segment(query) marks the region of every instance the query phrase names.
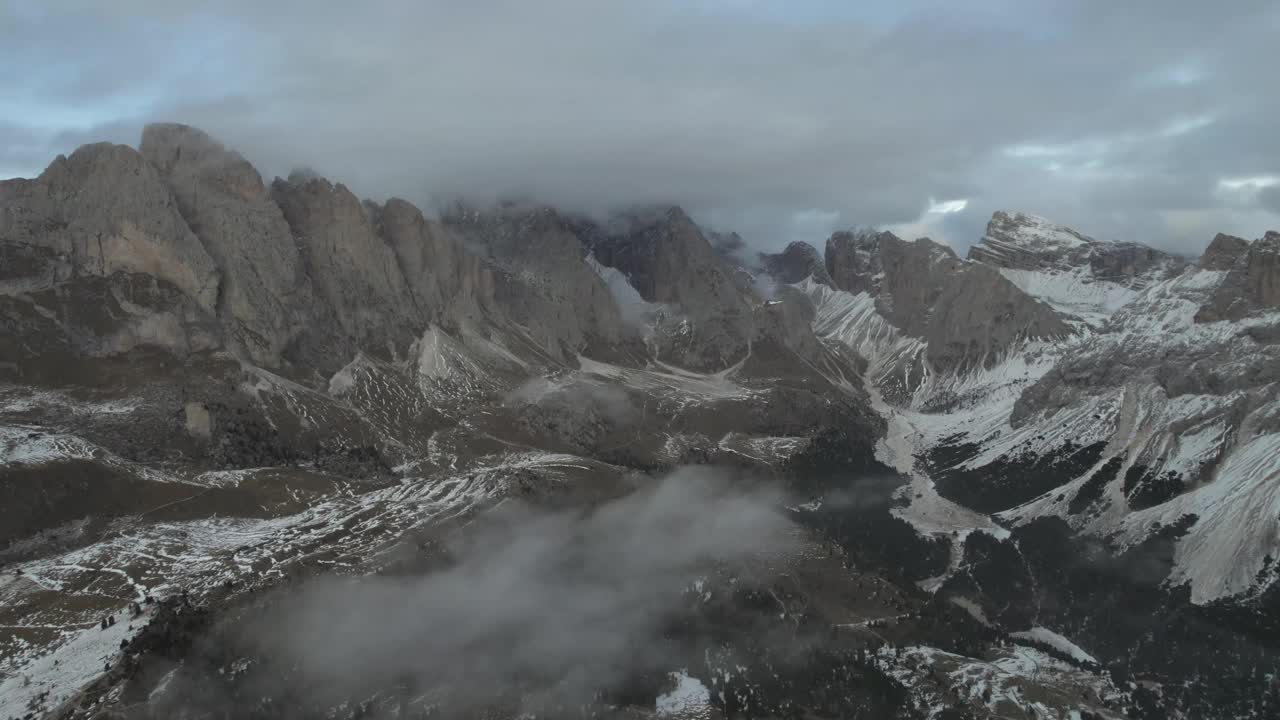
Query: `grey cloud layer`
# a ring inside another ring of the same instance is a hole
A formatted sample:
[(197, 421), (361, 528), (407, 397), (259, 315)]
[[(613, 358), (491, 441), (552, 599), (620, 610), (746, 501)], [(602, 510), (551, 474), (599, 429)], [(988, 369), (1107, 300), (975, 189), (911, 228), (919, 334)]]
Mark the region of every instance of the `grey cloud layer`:
[(684, 604), (683, 594), (708, 568), (742, 563), (763, 550), (774, 552), (791, 547), (790, 523), (776, 511), (780, 496), (704, 468), (685, 468), (628, 496), (583, 513), (556, 513), (506, 506), (469, 530), (467, 537), (451, 547), (452, 567), (426, 576), (405, 578), (370, 577), (357, 582), (328, 578), (288, 596), (250, 630), (251, 642), (294, 669), (308, 693), (324, 687), (340, 695), (386, 686), (389, 679), (412, 677), (422, 689), (440, 682), (475, 702), (492, 701), (492, 689), (535, 677), (590, 680), (588, 687), (564, 689), (591, 691), (639, 669), (671, 669), (660, 635), (663, 622)]
[[(519, 194), (584, 210), (635, 203), (680, 202), (696, 216), (742, 230), (756, 245), (777, 246), (795, 238), (817, 242), (835, 225), (910, 223), (935, 199), (969, 198), (969, 209), (930, 226), (959, 245), (975, 241), (991, 209), (1007, 206), (1038, 212), (1096, 235), (1128, 237), (1178, 249), (1196, 249), (1206, 241), (1202, 224), (1255, 237), (1274, 218), (1263, 194), (1223, 197), (1219, 179), (1280, 173), (1280, 138), (1269, 124), (1280, 112), (1280, 94), (1267, 91), (1280, 12), (1273, 2), (1059, 2), (887, 3), (850, 11), (836, 4), (744, 2), (625, 3), (582, 0), (369, 3), (357, 11), (348, 4), (230, 2), (198, 7), (129, 0), (102, 11), (97, 4), (69, 2), (21, 13), (11, 8), (7, 51), (30, 68), (14, 97), (38, 100), (48, 110), (75, 104), (113, 109), (105, 135), (129, 140), (144, 120), (162, 118), (202, 124), (273, 174), (306, 163), (373, 196), (399, 194), (418, 200)], [(25, 166), (99, 130), (82, 119), (55, 132), (12, 114), (23, 104), (10, 100), (10, 141), (0, 146), (0, 168)], [(82, 43), (68, 61), (63, 41)]]

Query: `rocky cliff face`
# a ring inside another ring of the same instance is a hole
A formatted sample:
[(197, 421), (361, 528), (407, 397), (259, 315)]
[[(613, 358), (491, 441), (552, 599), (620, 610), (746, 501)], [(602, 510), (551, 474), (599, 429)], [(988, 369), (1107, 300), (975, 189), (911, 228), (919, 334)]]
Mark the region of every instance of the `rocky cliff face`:
[(1027, 270), (1045, 269), (1059, 264), (1072, 263), (1072, 258), (1078, 258), (1096, 241), (1067, 227), (1054, 224), (1043, 218), (1028, 214), (997, 211), (989, 222), (984, 237), (970, 249), (969, 258), (996, 267)]
[(1225, 277), (1210, 299), (1196, 315), (1197, 322), (1214, 322), (1220, 320), (1238, 320), (1261, 313), (1273, 311), (1280, 306), (1280, 233), (1268, 232), (1264, 237), (1251, 244), (1240, 239), (1219, 235), (1201, 260), (1200, 267), (1225, 272)]
[(1021, 289), (1049, 304), (1078, 326), (1097, 327), (1145, 287), (1180, 274), (1188, 264), (1185, 260), (1139, 243), (1100, 241), (1033, 215), (1000, 211), (994, 214), (981, 241), (969, 249), (969, 259), (994, 268)]
[(808, 278), (812, 278), (814, 282), (834, 288), (834, 282), (827, 270), (824, 258), (818, 250), (808, 243), (797, 241), (788, 244), (783, 252), (775, 254), (761, 254), (759, 259), (764, 271), (781, 283), (794, 284), (802, 282)]
[(308, 324), (307, 315), (314, 306), (313, 286), (300, 258), (288, 224), (255, 169), (247, 161), (197, 129), (177, 124), (155, 124), (145, 127), (140, 146), (142, 156), (160, 173), (179, 211), (216, 264), (224, 279), (216, 310), (226, 324), (231, 342), (259, 363), (275, 366), (286, 348)]
[(993, 365), (1023, 341), (1062, 339), (1073, 332), (1054, 310), (1019, 289), (988, 265), (960, 260), (949, 248), (924, 238), (909, 243), (887, 232), (875, 233), (836, 233), (827, 243), (827, 268), (836, 288), (855, 294), (864, 292), (874, 298), (876, 312), (904, 334), (921, 339), (927, 346), (927, 357), (934, 368), (943, 371)]
[(451, 229), (438, 221), (426, 219), (418, 208), (404, 199), (392, 198), (385, 203), (377, 214), (378, 230), (394, 250), (417, 307), (429, 319), (436, 322), (456, 322), (459, 318), (475, 317), (495, 307), (495, 276), (492, 268), (476, 254), (467, 250), (461, 237)]
[(325, 337), (331, 337), (334, 330), (348, 342), (339, 357), (346, 359), (362, 349), (390, 359), (401, 358), (425, 325), (424, 316), (410, 291), (394, 248), (377, 232), (378, 206), (363, 203), (344, 186), (323, 179), (295, 177), (287, 180), (277, 178), (272, 184), (271, 197), (282, 211), (298, 249), (307, 276), (313, 283), (320, 305), (317, 309)]
[(172, 285), (211, 312), (218, 298), (222, 274), (183, 218), (159, 172), (137, 151), (120, 145), (96, 144), (82, 147), (69, 157), (59, 157), (35, 180), (11, 180), (0, 184), (0, 236), (5, 238), (4, 286), (7, 291), (44, 288), (72, 278), (91, 276), (106, 277), (118, 272), (148, 275)]
[(590, 248), (598, 263), (621, 271), (645, 301), (666, 306), (654, 336), (659, 359), (676, 365), (702, 371), (722, 371), (747, 357), (753, 330), (751, 305), (753, 301), (745, 288), (735, 281), (735, 270), (716, 253), (703, 233), (680, 208), (669, 209), (621, 214), (592, 238)]
[(510, 323), (530, 334), (534, 342), (558, 362), (590, 349), (611, 354), (607, 347), (627, 353), (635, 350), (639, 342), (638, 328), (625, 322), (617, 302), (600, 275), (587, 262), (581, 223), (550, 208), (509, 206), (487, 211), (466, 210), (454, 213), (445, 220), (449, 228), (485, 254), (485, 261), (493, 268), (495, 304)]
[[(503, 210), (445, 223), (429, 220), (409, 202), (395, 198), (382, 205), (361, 200), (340, 184), (301, 174), (266, 185), (248, 162), (195, 127), (158, 123), (145, 128), (139, 152), (123, 146), (86, 146), (67, 159), (59, 159), (39, 179), (7, 181), (2, 187), (5, 266), (4, 288), (12, 292), (48, 288), (79, 277), (135, 273), (173, 285), (177, 294), (218, 320), (222, 330), (203, 340), (242, 354), (252, 362), (320, 382), (363, 351), (387, 360), (408, 359), (410, 347), (432, 323), (452, 328), (502, 326), (560, 362), (587, 348), (636, 350), (639, 332), (622, 321), (614, 298), (585, 260), (585, 250), (569, 223), (550, 212), (516, 215)], [(189, 339), (179, 333), (166, 341), (157, 330), (150, 341), (185, 347)]]

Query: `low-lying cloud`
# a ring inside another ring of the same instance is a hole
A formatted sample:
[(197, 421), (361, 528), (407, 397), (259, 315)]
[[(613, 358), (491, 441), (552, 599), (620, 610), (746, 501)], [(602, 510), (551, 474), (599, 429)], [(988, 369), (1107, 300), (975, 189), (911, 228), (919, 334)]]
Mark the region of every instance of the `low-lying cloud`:
[(714, 563), (736, 563), (766, 549), (774, 553), (789, 546), (789, 523), (778, 511), (780, 500), (772, 491), (736, 483), (724, 474), (705, 469), (682, 469), (626, 497), (586, 511), (548, 512), (508, 504), (485, 516), (448, 549), (453, 561), (448, 569), (423, 576), (403, 577), (325, 578), (280, 599), (274, 611), (250, 629), (253, 645), (294, 672), (307, 692), (347, 698), (406, 682), (422, 690), (445, 687), (454, 703), (491, 702), (497, 689), (547, 680), (568, 698), (598, 690), (638, 669), (670, 670), (660, 636), (663, 622), (680, 605), (683, 592)]

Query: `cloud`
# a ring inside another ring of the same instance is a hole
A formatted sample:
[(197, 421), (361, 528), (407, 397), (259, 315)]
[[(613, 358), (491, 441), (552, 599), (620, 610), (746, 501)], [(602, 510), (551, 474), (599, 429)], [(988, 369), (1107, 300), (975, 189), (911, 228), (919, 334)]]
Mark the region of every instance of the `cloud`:
[[(525, 382), (507, 394), (504, 400), (509, 405), (555, 418), (555, 425), (566, 431), (576, 425), (594, 425), (605, 424), (614, 428), (631, 426), (639, 420), (640, 412), (626, 391), (616, 385), (585, 377), (570, 376), (566, 378), (534, 378)], [(578, 434), (585, 436), (587, 431), (579, 428)]]
[(452, 564), (439, 572), (411, 577), (324, 578), (278, 598), (266, 616), (251, 624), (246, 640), (262, 654), (289, 669), (299, 691), (323, 701), (325, 691), (337, 698), (351, 697), (409, 678), (419, 690), (445, 687), (462, 706), (492, 702), (496, 688), (515, 687), (532, 678), (549, 679), (570, 695), (603, 689), (626, 674), (644, 670), (671, 671), (661, 637), (663, 622), (684, 604), (683, 593), (711, 564), (738, 563), (767, 548), (771, 552), (790, 546), (790, 523), (778, 511), (779, 497), (706, 469), (683, 469), (628, 496), (584, 512), (550, 512), (506, 504), (475, 523), (449, 548)]
[(974, 225), (972, 214), (966, 212), (969, 208), (969, 201), (965, 199), (949, 200), (938, 202), (931, 198), (926, 209), (913, 221), (888, 225), (886, 229), (907, 240), (927, 238), (962, 249), (972, 243), (971, 236), (981, 237)]
[(1218, 184), (1221, 189), (1229, 191), (1250, 191), (1254, 192), (1280, 184), (1280, 177), (1272, 175), (1225, 178), (1220, 179)]
[(1258, 197), (1259, 204), (1265, 209), (1280, 216), (1280, 186), (1272, 186), (1263, 189), (1259, 192)]
[[(1225, 208), (1215, 191), (1216, 178), (1280, 173), (1280, 139), (1272, 127), (1280, 97), (1267, 91), (1274, 35), (1280, 32), (1280, 6), (1249, 0), (1218, 6), (1187, 0), (1017, 2), (984, 0), (958, 7), (938, 1), (835, 3), (824, 0), (657, 2), (586, 0), (431, 2), (373, 0), (354, 13), (346, 3), (228, 1), (217, 4), (124, 0), (115, 4), (8, 2), (0, 12), (0, 64), (21, 69), (0, 79), (0, 109), (20, 130), (0, 145), (0, 167), (37, 171), (53, 154), (102, 128), (134, 138), (143, 122), (160, 118), (203, 125), (273, 175), (307, 164), (373, 198), (396, 194), (430, 205), (431, 198), (529, 196), (578, 209), (678, 201), (697, 218), (740, 232), (757, 247), (778, 248), (797, 238), (820, 244), (831, 227), (913, 223), (935, 198), (968, 198), (969, 209), (945, 220), (960, 247), (976, 241), (981, 211), (1004, 207), (1031, 210), (1102, 237), (1132, 237), (1168, 247), (1202, 246), (1207, 238), (1185, 236), (1168, 215)], [(1256, 237), (1273, 215), (1235, 215), (1236, 231)]]

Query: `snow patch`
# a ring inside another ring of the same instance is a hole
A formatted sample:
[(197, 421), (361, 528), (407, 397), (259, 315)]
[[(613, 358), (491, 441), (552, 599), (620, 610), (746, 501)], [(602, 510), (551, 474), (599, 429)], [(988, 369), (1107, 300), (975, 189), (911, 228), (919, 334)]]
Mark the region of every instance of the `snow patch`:
[(700, 680), (689, 675), (685, 670), (669, 674), (676, 683), (676, 687), (670, 692), (657, 697), (655, 711), (660, 715), (687, 718), (701, 718), (710, 716), (710, 692)]
[(80, 460), (91, 459), (103, 453), (100, 448), (76, 436), (46, 432), (40, 428), (19, 426), (0, 426), (0, 464), (37, 465), (66, 460)]
[(1047, 628), (1041, 627), (1034, 627), (1029, 630), (1011, 633), (1011, 637), (1035, 641), (1048, 645), (1082, 663), (1098, 665), (1098, 661), (1073, 642), (1061, 635)]
[(1002, 268), (998, 271), (1007, 279), (1028, 294), (1045, 302), (1059, 312), (1079, 318), (1092, 327), (1100, 327), (1118, 310), (1138, 296), (1138, 291), (1113, 282), (1097, 279), (1089, 267), (1078, 267), (1065, 270), (1027, 270)]
[(120, 651), (121, 642), (128, 639), (147, 622), (147, 614), (130, 619), (126, 607), (108, 613), (118, 617), (115, 623), (103, 629), (96, 621), (91, 627), (65, 633), (63, 641), (44, 654), (17, 668), (3, 667), (9, 676), (0, 683), (0, 718), (23, 717), (34, 710), (47, 710), (57, 706), (102, 674), (105, 665), (114, 662)]

